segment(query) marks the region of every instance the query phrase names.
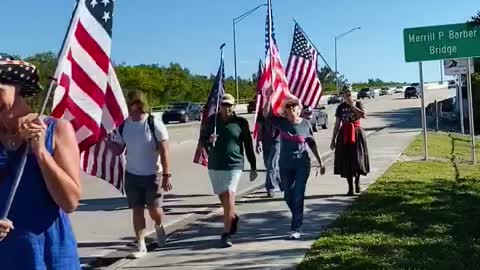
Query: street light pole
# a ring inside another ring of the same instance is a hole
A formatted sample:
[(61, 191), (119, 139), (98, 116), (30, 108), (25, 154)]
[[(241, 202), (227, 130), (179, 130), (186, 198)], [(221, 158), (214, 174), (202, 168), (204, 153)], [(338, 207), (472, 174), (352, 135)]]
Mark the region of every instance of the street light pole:
[(258, 9), (264, 6), (267, 6), (267, 4), (262, 4), (252, 9), (233, 19), (233, 29), (234, 49), (234, 67), (235, 77), (236, 95), (237, 103), (239, 99), (239, 86), (237, 70), (237, 61), (236, 40), (236, 24), (240, 22)]
[(239, 100), (239, 87), (238, 82), (237, 67), (237, 63), (236, 44), (236, 23), (234, 18), (233, 20), (233, 34), (234, 52), (234, 65), (235, 81), (236, 91), (236, 95), (237, 103)]
[(338, 95), (339, 92), (339, 88), (338, 75), (337, 71), (338, 73), (337, 58), (337, 38), (335, 38), (335, 73), (336, 89)]
[(336, 85), (337, 93), (339, 92), (338, 69), (337, 59), (338, 55), (337, 50), (337, 41), (340, 39), (353, 32), (362, 28), (360, 27), (355, 27), (350, 30), (335, 37), (335, 71)]

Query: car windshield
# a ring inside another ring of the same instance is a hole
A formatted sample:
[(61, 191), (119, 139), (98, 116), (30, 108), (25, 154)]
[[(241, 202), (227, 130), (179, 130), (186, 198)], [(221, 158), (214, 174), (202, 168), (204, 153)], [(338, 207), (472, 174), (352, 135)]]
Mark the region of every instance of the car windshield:
[(409, 87), (405, 90), (410, 90), (408, 91), (415, 90), (416, 92), (416, 88), (414, 87)]
[(175, 103), (177, 104), (172, 104), (172, 108), (175, 109), (186, 109), (188, 107), (188, 103)]
[(411, 86), (419, 86), (419, 83), (412, 83)]
[(360, 90), (362, 91), (360, 92), (367, 92), (371, 90), (369, 88), (365, 88)]
[(398, 86), (397, 89), (402, 89), (403, 87), (402, 86)]
[(381, 90), (389, 90), (389, 88), (381, 88)]

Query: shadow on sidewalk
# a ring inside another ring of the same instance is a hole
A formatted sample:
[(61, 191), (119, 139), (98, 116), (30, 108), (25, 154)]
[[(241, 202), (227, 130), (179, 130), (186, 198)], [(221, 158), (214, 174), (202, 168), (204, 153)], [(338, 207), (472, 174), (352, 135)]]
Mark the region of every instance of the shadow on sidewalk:
[[(116, 197), (114, 198), (86, 199), (80, 201), (80, 205), (76, 211), (82, 212), (97, 211), (112, 211), (123, 210), (128, 209), (128, 203), (126, 197)], [(164, 203), (172, 203), (181, 201), (188, 198), (194, 198), (209, 197), (212, 195), (204, 194), (181, 195), (173, 194), (164, 194)], [(215, 207), (217, 204), (196, 204), (192, 205), (168, 205), (167, 208), (196, 208)]]
[[(266, 211), (257, 206), (250, 205), (246, 206), (242, 206), (242, 204), (250, 204), (254, 202), (244, 202), (238, 206), (240, 215), (239, 230), (233, 240), (236, 245), (255, 243), (258, 244), (265, 242), (281, 240), (287, 242), (286, 238), (290, 230), (291, 214), (282, 203), (281, 209)], [(223, 226), (223, 216), (218, 216), (209, 220), (197, 223), (188, 230), (180, 232), (171, 239), (167, 247), (159, 249), (160, 252), (175, 250), (196, 251), (194, 250), (218, 249), (220, 236)], [(322, 199), (327, 198), (329, 199), (318, 203), (307, 204), (305, 209), (304, 220), (304, 236), (301, 241), (306, 241), (315, 238), (320, 230), (321, 226), (330, 222), (334, 219), (333, 215), (350, 204), (353, 198), (349, 197), (336, 197), (332, 195), (323, 196), (320, 195), (316, 196), (309, 196), (306, 200)], [(242, 208), (248, 209), (249, 213), (242, 214)], [(255, 201), (261, 203), (264, 201), (257, 201)]]

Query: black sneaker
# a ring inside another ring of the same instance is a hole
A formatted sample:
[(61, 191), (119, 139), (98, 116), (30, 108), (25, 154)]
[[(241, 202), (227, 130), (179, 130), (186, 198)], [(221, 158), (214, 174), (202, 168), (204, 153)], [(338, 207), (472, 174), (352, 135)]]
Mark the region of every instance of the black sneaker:
[(221, 240), (221, 246), (224, 248), (228, 248), (233, 246), (233, 243), (232, 245), (230, 234), (226, 233), (224, 233), (223, 235), (222, 233)]
[(232, 221), (230, 232), (230, 235), (233, 235), (237, 233), (238, 228), (239, 216), (235, 214), (235, 216), (233, 220)]

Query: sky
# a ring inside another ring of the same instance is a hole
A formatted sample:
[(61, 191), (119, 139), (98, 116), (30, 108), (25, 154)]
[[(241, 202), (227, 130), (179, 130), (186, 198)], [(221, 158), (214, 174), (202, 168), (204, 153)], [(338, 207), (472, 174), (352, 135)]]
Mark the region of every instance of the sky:
[[(385, 81), (415, 82), (419, 80), (418, 64), (404, 62), (403, 28), (465, 22), (480, 9), (479, 0), (407, 0), (397, 1), (375, 0), (272, 0), (276, 38), (283, 61), (285, 66), (290, 52), (295, 18), (302, 27), (331, 67), (334, 68), (334, 37), (355, 27), (361, 28), (338, 41), (338, 70), (351, 82), (365, 81), (370, 78), (379, 78)], [(112, 58), (117, 63), (124, 62), (129, 65), (144, 64), (154, 64), (167, 65), (172, 62), (176, 62), (189, 69), (192, 73), (207, 75), (217, 72), (219, 60), (219, 46), (225, 41), (225, 68), (227, 76), (234, 76), (232, 19), (266, 1), (258, 0), (116, 0), (112, 41)], [(59, 50), (74, 6), (74, 0), (0, 0), (1, 19), (4, 26), (0, 32), (0, 51), (25, 57), (39, 52)], [(237, 60), (238, 74), (242, 77), (249, 77), (258, 70), (258, 59), (264, 59), (265, 47), (264, 41), (266, 8), (261, 8), (237, 25)], [(435, 61), (424, 63), (424, 81), (440, 81), (440, 63)]]

